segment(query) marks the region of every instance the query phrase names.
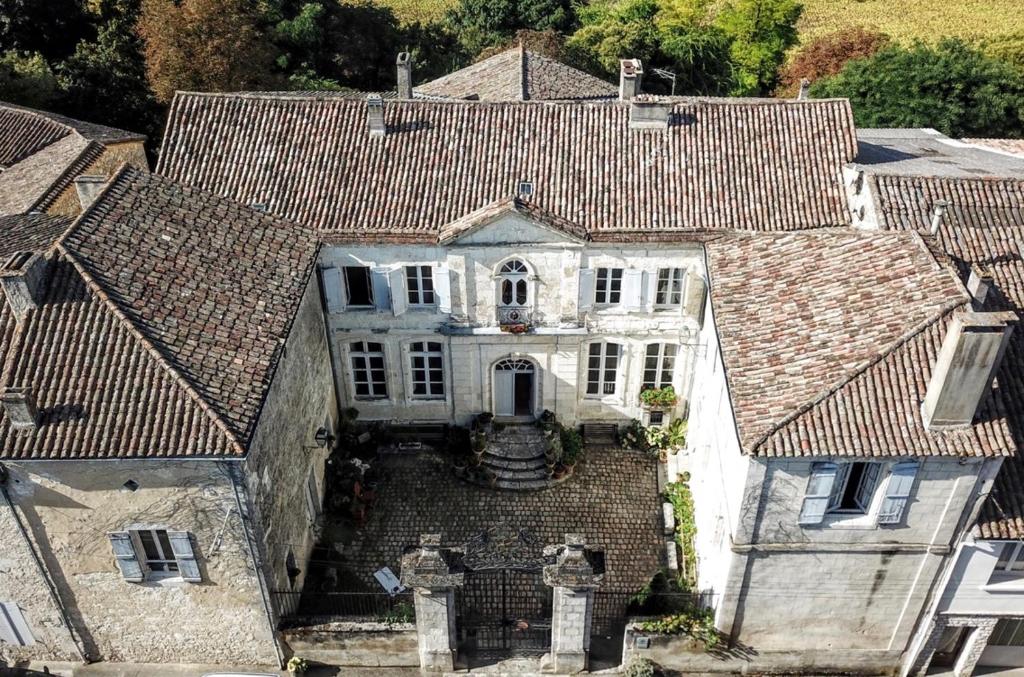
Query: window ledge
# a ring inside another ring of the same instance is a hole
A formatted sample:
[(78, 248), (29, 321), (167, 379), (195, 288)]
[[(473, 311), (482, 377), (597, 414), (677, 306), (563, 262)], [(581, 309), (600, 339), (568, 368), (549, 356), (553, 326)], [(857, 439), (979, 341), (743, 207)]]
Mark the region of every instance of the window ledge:
[(825, 518), (821, 523), (823, 527), (834, 529), (866, 530), (875, 529), (877, 526), (875, 516), (868, 514), (853, 514), (831, 513), (826, 515)]

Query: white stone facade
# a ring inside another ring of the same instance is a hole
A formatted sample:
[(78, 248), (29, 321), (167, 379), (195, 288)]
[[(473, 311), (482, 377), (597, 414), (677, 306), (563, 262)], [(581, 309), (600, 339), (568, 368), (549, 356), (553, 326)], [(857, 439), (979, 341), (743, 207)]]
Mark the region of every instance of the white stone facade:
[[(528, 360), (534, 370), (528, 410), (514, 413), (535, 417), (548, 408), (564, 422), (624, 421), (645, 416), (638, 397), (643, 384), (647, 346), (652, 343), (670, 344), (676, 350), (670, 385), (682, 396), (674, 414), (683, 414), (691, 384), (691, 366), (701, 320), (692, 310), (694, 297), (703, 300), (705, 272), (701, 246), (613, 245), (582, 242), (510, 214), (445, 246), (387, 245), (325, 246), (320, 259), (327, 298), (340, 293), (342, 301), (330, 307), (328, 318), (338, 390), (344, 406), (357, 407), (362, 419), (401, 422), (465, 422), (478, 412), (491, 411), (502, 416), (494, 365), (507, 358)], [(444, 397), (436, 399), (416, 399), (409, 346), (422, 341), (440, 342), (443, 350)], [(362, 341), (383, 346), (387, 396), (373, 399), (357, 395), (352, 366), (352, 348)], [(525, 303), (513, 303), (528, 316), (529, 332), (518, 334), (500, 329), (502, 267), (513, 259), (524, 264)], [(589, 345), (606, 340), (622, 346), (612, 384), (589, 396), (586, 391)], [(331, 290), (345, 267), (366, 267), (375, 277), (376, 307), (353, 308), (346, 305), (346, 289)], [(409, 286), (404, 277), (409, 266), (429, 266), (437, 293), (432, 303), (419, 308), (408, 304)], [(618, 270), (621, 277), (617, 303), (595, 303), (594, 271), (599, 268)], [(680, 283), (672, 304), (657, 305), (657, 280), (660, 269), (677, 269)], [(383, 293), (390, 294), (390, 302), (379, 302)], [(449, 291), (441, 298), (441, 286)]]

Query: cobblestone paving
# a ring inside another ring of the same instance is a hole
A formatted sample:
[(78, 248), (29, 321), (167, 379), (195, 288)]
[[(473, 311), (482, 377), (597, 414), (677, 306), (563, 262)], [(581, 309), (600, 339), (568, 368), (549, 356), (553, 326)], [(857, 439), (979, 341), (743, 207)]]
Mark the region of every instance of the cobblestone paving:
[(640, 454), (615, 448), (603, 449), (590, 448), (572, 477), (554, 488), (531, 492), (502, 491), (475, 486), (454, 477), (445, 458), (429, 454), (383, 457), (384, 474), (367, 522), (344, 552), (345, 568), (372, 590), (380, 590), (372, 578), (372, 572), (387, 565), (398, 575), (400, 554), (406, 546), (417, 544), (420, 533), (441, 532), (446, 545), (460, 545), (488, 528), (505, 522), (510, 527), (532, 531), (542, 545), (562, 543), (566, 533), (583, 533), (589, 545), (604, 550), (607, 573), (601, 591), (636, 593), (660, 568), (665, 539), (661, 534), (661, 500), (658, 494), (656, 461)]

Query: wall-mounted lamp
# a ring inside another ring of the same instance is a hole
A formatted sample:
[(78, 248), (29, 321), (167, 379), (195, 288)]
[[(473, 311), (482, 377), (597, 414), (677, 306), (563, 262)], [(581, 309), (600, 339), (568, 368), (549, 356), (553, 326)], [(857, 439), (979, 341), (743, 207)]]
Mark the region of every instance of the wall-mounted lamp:
[(334, 436), (324, 427), (320, 427), (315, 434), (314, 439), (318, 447), (325, 448), (333, 442)]

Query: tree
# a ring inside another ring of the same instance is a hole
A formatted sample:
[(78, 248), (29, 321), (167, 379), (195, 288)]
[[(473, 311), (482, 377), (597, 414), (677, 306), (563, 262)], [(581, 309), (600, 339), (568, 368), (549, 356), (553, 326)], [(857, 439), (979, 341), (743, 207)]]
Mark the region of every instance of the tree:
[(71, 54), (79, 40), (88, 35), (91, 27), (82, 0), (0, 0), (0, 49), (37, 53), (50, 62), (60, 60)]
[(563, 33), (571, 32), (577, 25), (577, 19), (572, 0), (460, 0), (459, 4), (447, 14), (447, 20), (469, 53), (477, 54), (484, 49), (506, 41), (520, 30), (542, 31), (551, 30)]
[(821, 36), (813, 40), (800, 50), (791, 61), (780, 73), (779, 87), (775, 95), (785, 97), (792, 97), (797, 94), (801, 80), (806, 78), (812, 83), (840, 72), (846, 63), (854, 59), (870, 57), (890, 43), (890, 38), (886, 34), (868, 30), (862, 27), (852, 27)]
[(476, 60), (480, 61), (522, 45), (526, 50), (560, 61), (566, 59), (565, 46), (565, 35), (553, 30), (537, 31), (526, 29), (517, 31), (511, 38), (485, 49), (477, 55)]
[(732, 93), (739, 95), (766, 95), (774, 90), (778, 79), (779, 68), (783, 62), (787, 50), (797, 42), (796, 24), (802, 12), (802, 6), (795, 0), (729, 0), (723, 7), (714, 22), (730, 40), (730, 53), (734, 71), (735, 84)]
[(158, 100), (168, 102), (176, 90), (221, 91), (274, 88), (282, 81), (274, 69), (277, 52), (265, 30), (264, 17), (253, 0), (181, 0), (180, 5), (173, 0), (142, 0), (138, 30), (145, 43), (146, 70), (150, 85)]
[(975, 136), (1024, 137), (1024, 75), (1006, 63), (992, 58), (959, 40), (945, 39), (934, 46), (918, 43), (908, 48), (893, 46), (884, 48), (870, 58), (850, 61), (838, 74), (811, 87), (811, 95), (821, 97), (849, 97), (857, 124), (868, 127), (932, 127), (952, 137)]
[(0, 52), (0, 100), (29, 107), (45, 109), (50, 107), (56, 99), (59, 91), (59, 85), (46, 60), (38, 53), (20, 53), (16, 51)]

